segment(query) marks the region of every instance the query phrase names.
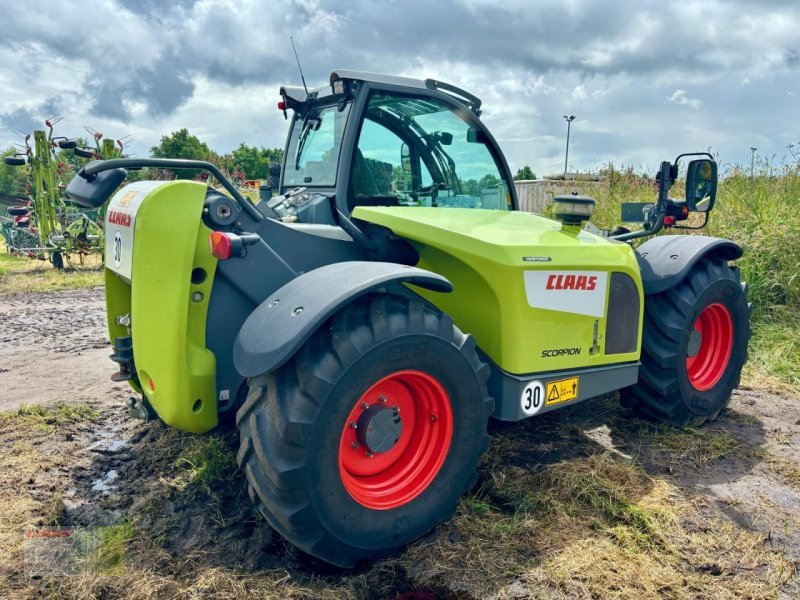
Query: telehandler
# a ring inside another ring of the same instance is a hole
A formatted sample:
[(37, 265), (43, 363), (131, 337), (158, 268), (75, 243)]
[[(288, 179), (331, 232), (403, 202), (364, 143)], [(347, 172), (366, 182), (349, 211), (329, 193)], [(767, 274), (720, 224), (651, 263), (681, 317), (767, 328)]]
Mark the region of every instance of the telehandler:
[[(716, 197), (717, 166), (710, 154), (693, 155), (686, 169), (686, 199), (674, 201), (667, 194), (678, 176), (678, 161), (661, 163), (656, 201), (625, 206), (626, 220), (642, 222), (641, 230), (600, 236), (581, 229), (594, 210), (594, 199), (570, 195), (553, 198), (554, 219), (519, 211), (511, 173), (495, 139), (480, 120), (481, 100), (446, 82), (336, 70), (321, 88), (281, 87), (278, 109), (291, 119), (277, 195), (253, 205), (212, 164), (197, 161), (137, 158), (96, 161), (85, 166), (69, 185), (68, 195), (81, 206), (97, 207), (113, 195), (106, 214), (105, 276), (109, 332), (118, 381), (128, 381), (137, 394), (128, 401), (132, 413), (192, 432), (206, 432), (233, 413), (240, 433), (239, 463), (247, 478), (250, 496), (271, 526), (301, 550), (343, 568), (398, 550), (453, 514), (460, 496), (475, 483), (478, 459), (488, 449), (487, 420), (520, 421), (619, 390), (624, 403), (649, 417), (677, 425), (700, 425), (726, 408), (745, 361), (750, 330), (746, 288), (734, 263), (743, 250), (732, 241), (697, 235), (664, 235), (633, 247), (630, 241), (684, 225), (692, 213), (710, 213)], [(218, 180), (224, 192), (195, 181), (138, 181), (117, 190), (131, 168), (204, 169)]]

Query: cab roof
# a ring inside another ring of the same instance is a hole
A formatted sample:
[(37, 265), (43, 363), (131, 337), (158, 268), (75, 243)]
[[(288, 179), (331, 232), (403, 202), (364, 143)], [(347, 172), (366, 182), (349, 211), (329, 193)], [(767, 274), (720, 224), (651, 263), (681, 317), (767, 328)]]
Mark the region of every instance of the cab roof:
[(338, 69), (331, 72), (329, 85), (307, 90), (300, 86), (281, 86), (280, 91), (281, 96), (301, 104), (311, 99), (319, 99), (334, 95), (334, 84), (339, 81), (358, 81), (421, 90), (431, 90), (443, 92), (457, 99), (476, 114), (480, 115), (481, 100), (475, 96), (453, 85), (433, 79), (421, 79), (351, 70)]

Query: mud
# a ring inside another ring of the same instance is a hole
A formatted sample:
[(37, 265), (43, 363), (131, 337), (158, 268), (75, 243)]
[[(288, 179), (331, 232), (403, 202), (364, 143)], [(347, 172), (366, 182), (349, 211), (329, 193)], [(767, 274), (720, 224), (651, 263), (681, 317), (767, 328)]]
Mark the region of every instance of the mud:
[[(114, 366), (107, 357), (102, 289), (5, 297), (0, 300), (0, 410), (12, 410), (23, 404), (89, 403), (99, 411), (96, 420), (71, 424), (40, 442), (39, 450), (57, 452), (68, 458), (65, 467), (39, 474), (27, 485), (33, 497), (46, 497), (58, 490), (63, 499), (62, 525), (112, 525), (135, 514), (167, 558), (191, 559), (195, 571), (221, 566), (246, 573), (280, 569), (301, 583), (322, 580), (336, 586), (349, 577), (360, 583), (355, 588), (375, 586), (385, 589), (420, 591), (414, 582), (413, 565), (395, 564), (390, 570), (367, 568), (345, 574), (316, 563), (276, 535), (250, 506), (243, 475), (233, 467), (224, 473), (211, 491), (186, 484), (179, 466), (181, 452), (198, 437), (131, 419), (123, 409), (127, 387), (109, 382)], [(768, 544), (781, 549), (796, 563), (800, 563), (800, 476), (800, 417), (800, 398), (741, 388), (735, 392), (729, 409), (719, 419), (703, 428), (704, 435), (721, 437), (734, 445), (709, 461), (691, 450), (677, 449), (654, 434), (652, 425), (629, 419), (613, 395), (517, 424), (492, 424), (492, 436), (511, 436), (523, 442), (519, 450), (507, 450), (503, 460), (524, 465), (545, 464), (606, 450), (636, 459), (651, 476), (665, 478), (689, 495), (705, 499), (698, 509), (700, 517), (723, 515), (744, 529), (765, 533)], [(423, 597), (469, 597), (464, 590), (428, 589)], [(224, 428), (217, 433), (233, 453), (237, 449), (236, 431)], [(800, 589), (790, 583), (782, 593), (785, 598), (798, 597)], [(481, 472), (478, 487), (491, 478), (491, 472)], [(4, 435), (0, 443), (9, 448), (15, 441)], [(447, 535), (445, 525), (431, 535)], [(565, 423), (572, 426), (565, 435)]]
[(112, 383), (108, 377), (116, 369), (109, 359), (110, 351), (107, 338), (103, 292), (100, 288), (37, 294), (19, 294), (0, 297), (0, 406), (0, 410), (12, 410), (23, 404), (51, 405), (60, 402), (96, 402), (114, 404), (122, 403), (127, 396), (126, 386)]

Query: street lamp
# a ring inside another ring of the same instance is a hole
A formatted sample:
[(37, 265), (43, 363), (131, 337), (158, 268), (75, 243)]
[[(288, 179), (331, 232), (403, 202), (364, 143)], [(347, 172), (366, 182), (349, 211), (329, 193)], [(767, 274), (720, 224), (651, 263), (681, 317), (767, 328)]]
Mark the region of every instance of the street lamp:
[(750, 148), (751, 152), (751, 180), (754, 176), (754, 155), (757, 149), (756, 147), (752, 147)]
[(577, 118), (573, 115), (569, 116), (565, 115), (563, 116), (567, 123), (568, 127), (567, 132), (566, 146), (565, 159), (564, 176), (565, 182), (567, 178), (568, 162), (569, 145), (571, 122)]

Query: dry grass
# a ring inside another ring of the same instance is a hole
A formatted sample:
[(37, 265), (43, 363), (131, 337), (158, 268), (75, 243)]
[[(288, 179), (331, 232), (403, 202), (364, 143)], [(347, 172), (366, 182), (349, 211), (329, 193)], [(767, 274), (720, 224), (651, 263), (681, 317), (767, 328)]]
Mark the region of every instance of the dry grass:
[(764, 458), (767, 465), (772, 471), (788, 484), (800, 490), (800, 466), (796, 463), (770, 453), (766, 453)]
[(650, 440), (658, 448), (666, 450), (673, 460), (699, 468), (703, 467), (714, 461), (736, 454), (747, 454), (752, 451), (738, 439), (726, 431), (720, 431), (709, 428), (699, 428), (689, 427), (680, 429), (666, 425), (649, 425), (641, 429), (641, 436), (646, 440)]
[[(463, 586), (478, 597), (509, 598), (751, 598), (776, 597), (781, 586), (792, 578), (795, 565), (781, 552), (771, 548), (763, 534), (742, 531), (730, 522), (711, 516), (702, 499), (687, 497), (665, 481), (651, 478), (631, 461), (617, 459), (608, 454), (596, 454), (583, 459), (561, 462), (535, 471), (512, 466), (498, 470), (480, 496), (466, 499), (452, 522), (440, 528), (436, 536), (412, 548), (409, 554), (416, 578), (424, 582)], [(475, 504), (491, 508), (474, 510)], [(498, 589), (497, 581), (508, 581)]]

